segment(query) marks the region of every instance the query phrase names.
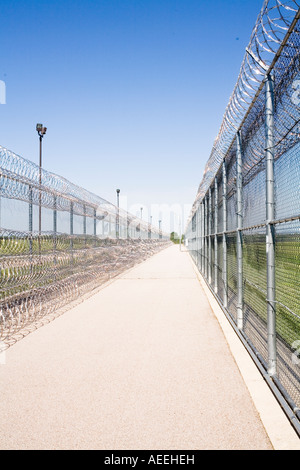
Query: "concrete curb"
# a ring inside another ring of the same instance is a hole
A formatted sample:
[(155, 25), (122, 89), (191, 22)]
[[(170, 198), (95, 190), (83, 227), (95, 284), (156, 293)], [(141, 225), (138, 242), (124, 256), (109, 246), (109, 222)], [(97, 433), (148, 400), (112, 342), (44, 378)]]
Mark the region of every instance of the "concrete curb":
[(202, 287), (205, 292), (212, 309), (221, 327), (229, 347), (250, 394), (252, 399), (271, 442), (275, 450), (300, 450), (300, 440), (278, 402), (248, 353), (224, 314), (217, 301), (214, 297), (195, 265), (192, 259), (190, 258), (198, 279)]

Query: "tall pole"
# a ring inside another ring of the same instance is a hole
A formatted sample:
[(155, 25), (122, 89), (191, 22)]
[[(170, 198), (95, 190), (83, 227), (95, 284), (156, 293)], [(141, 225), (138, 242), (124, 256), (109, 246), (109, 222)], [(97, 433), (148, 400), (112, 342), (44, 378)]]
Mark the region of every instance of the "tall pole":
[(200, 207), (198, 202), (197, 206), (196, 217), (196, 249), (197, 257), (196, 255), (197, 263), (197, 268), (200, 269)]
[(39, 254), (41, 254), (41, 211), (42, 207), (41, 198), (41, 182), (42, 162), (42, 135), (39, 135)]
[(54, 277), (56, 280), (56, 274), (57, 254), (57, 199), (56, 195), (54, 195), (53, 200), (53, 237), (54, 261)]
[(39, 196), (39, 234), (41, 234), (41, 180), (42, 162), (42, 135), (40, 135), (39, 138), (39, 185), (40, 189)]
[(93, 230), (94, 242), (94, 246), (97, 247), (97, 211), (94, 207), (93, 214)]
[(211, 187), (209, 187), (208, 198), (208, 259), (208, 281), (210, 285), (212, 282), (212, 242), (211, 238), (212, 232), (212, 194)]
[(85, 248), (87, 243), (86, 230), (87, 226), (86, 219), (86, 206), (84, 203), (83, 208), (83, 230), (84, 240)]
[(223, 290), (224, 288), (223, 297), (223, 304), (226, 309), (228, 305), (228, 285), (227, 262), (227, 234), (226, 236), (227, 228), (227, 173), (226, 162), (224, 161), (222, 165), (222, 172), (223, 194)]
[(206, 194), (203, 201), (204, 205), (204, 275), (207, 280), (208, 276), (208, 250), (207, 231), (207, 226), (208, 228), (207, 219), (207, 196)]
[(32, 264), (33, 246), (33, 242), (32, 238), (33, 234), (33, 192), (32, 187), (33, 186), (29, 185), (29, 244), (30, 264), (30, 272), (32, 272)]
[(73, 202), (70, 202), (70, 241), (71, 259), (71, 263), (73, 263), (73, 243), (74, 225), (74, 215)]
[(53, 198), (53, 229), (54, 235), (55, 247), (56, 249), (56, 245), (57, 229), (57, 198), (55, 195)]
[(41, 197), (41, 193), (42, 187), (41, 189), (42, 183), (42, 140), (45, 134), (46, 134), (47, 128), (45, 127), (41, 124), (37, 124), (36, 127), (39, 137), (39, 235), (38, 240), (39, 250), (39, 254), (41, 254), (41, 217), (41, 212), (42, 206)]
[(242, 330), (244, 321), (243, 314), (243, 235), (242, 231), (243, 227), (243, 200), (242, 189), (243, 185), (242, 174), (242, 148), (241, 133), (238, 131), (237, 138), (236, 170), (237, 172), (236, 181), (237, 213), (237, 325), (240, 330)]
[(218, 231), (218, 180), (216, 176), (215, 179), (215, 200), (214, 202), (215, 206), (214, 210), (215, 220), (214, 226), (215, 225), (214, 247), (215, 256), (214, 265), (214, 282), (215, 280), (214, 288), (216, 295), (218, 292), (218, 239), (217, 235)]
[(204, 202), (202, 199), (200, 209), (201, 207), (201, 273), (204, 274), (205, 259), (204, 256), (204, 243), (205, 239), (204, 238), (205, 234), (204, 229)]
[(267, 265), (267, 323), (268, 345), (268, 371), (270, 376), (275, 376), (277, 372), (276, 330), (275, 283), (275, 228), (273, 222), (275, 218), (274, 178), (274, 79), (273, 75), (266, 76), (266, 113), (265, 117), (266, 129), (266, 148), (265, 152), (266, 162), (266, 243)]

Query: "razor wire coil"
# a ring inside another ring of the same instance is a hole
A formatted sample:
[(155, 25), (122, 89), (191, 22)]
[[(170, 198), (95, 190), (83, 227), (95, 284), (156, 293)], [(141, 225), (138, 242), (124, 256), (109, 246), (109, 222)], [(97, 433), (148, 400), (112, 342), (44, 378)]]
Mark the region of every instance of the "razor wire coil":
[[(53, 173), (46, 171), (33, 163), (0, 146), (0, 341), (10, 341), (13, 336), (32, 323), (54, 313), (72, 301), (91, 291), (164, 247), (169, 241), (169, 237), (151, 225), (90, 192)], [(39, 224), (41, 218), (41, 230)]]

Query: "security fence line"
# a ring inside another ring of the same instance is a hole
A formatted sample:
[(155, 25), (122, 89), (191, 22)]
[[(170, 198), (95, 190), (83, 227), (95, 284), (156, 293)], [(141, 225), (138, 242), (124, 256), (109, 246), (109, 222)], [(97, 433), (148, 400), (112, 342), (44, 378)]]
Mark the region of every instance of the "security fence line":
[[(268, 22), (274, 30), (283, 24), (282, 9), (286, 7), (289, 15), (293, 4), (293, 15), (288, 24), (285, 19), (285, 36), (278, 44), (268, 66), (261, 61), (258, 47), (255, 55), (256, 67), (263, 67), (264, 75), (248, 108), (235, 125), (235, 135), (232, 139), (232, 128), (226, 137), (222, 130), (222, 151), (225, 155), (220, 159), (220, 146), (217, 159), (212, 163), (216, 149), (221, 141), (217, 138), (208, 166), (200, 186), (186, 230), (186, 243), (191, 256), (234, 327), (249, 350), (300, 436), (300, 429), (300, 258), (300, 29), (299, 25), (300, 11), (296, 2), (265, 2), (259, 18), (259, 23), (277, 7), (282, 10), (276, 25), (273, 20)], [(254, 44), (258, 28), (257, 24), (251, 39)], [(248, 47), (246, 56), (253, 55)], [(228, 115), (224, 119), (228, 124)]]
[(65, 179), (42, 169), (33, 163), (4, 148), (0, 147), (0, 278), (0, 343), (8, 341), (21, 330), (90, 291), (163, 248), (169, 243), (169, 236), (148, 223), (132, 215), (101, 198), (71, 183)]

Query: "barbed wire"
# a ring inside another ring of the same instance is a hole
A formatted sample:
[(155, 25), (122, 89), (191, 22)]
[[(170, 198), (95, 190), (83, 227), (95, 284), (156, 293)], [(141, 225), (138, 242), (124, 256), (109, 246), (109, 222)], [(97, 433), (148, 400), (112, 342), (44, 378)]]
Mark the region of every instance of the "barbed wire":
[[(15, 335), (30, 324), (56, 312), (62, 307), (89, 292), (162, 249), (169, 243), (169, 236), (148, 223), (94, 194), (57, 175), (42, 169), (34, 163), (19, 156), (3, 147), (0, 148), (0, 341), (9, 343)], [(41, 228), (37, 223), (41, 208)]]
[[(226, 313), (241, 332), (243, 337), (268, 373), (275, 373), (270, 366), (275, 364), (277, 384), (290, 405), (293, 401), (292, 410), (298, 410), (300, 405), (300, 383), (299, 362), (295, 362), (293, 352), (300, 333), (299, 267), (300, 263), (300, 167), (299, 162), (300, 138), (300, 5), (294, 1), (273, 1), (266, 1), (255, 25), (236, 86), (225, 113), (220, 131), (217, 137), (185, 231), (186, 243), (193, 259)], [(297, 411), (296, 429), (300, 436), (300, 415)], [(273, 317), (272, 332), (270, 336), (270, 327)]]
[[(149, 231), (149, 223), (120, 208), (97, 195), (88, 191), (85, 189), (72, 183), (63, 177), (50, 172), (42, 168), (30, 161), (1, 146), (0, 147), (0, 189), (2, 197), (17, 199), (29, 203), (31, 197), (33, 204), (39, 204), (39, 197), (41, 193), (42, 203), (42, 207), (53, 209), (53, 198), (56, 197), (56, 207), (58, 211), (69, 210), (69, 204), (73, 202), (73, 214), (94, 217), (94, 210), (97, 210), (97, 219), (103, 217), (107, 219), (110, 217), (115, 220), (118, 215), (120, 224), (126, 225), (128, 222), (133, 226), (138, 226), (141, 231)], [(156, 227), (151, 225), (151, 233), (158, 235), (162, 232)], [(41, 185), (39, 180), (40, 174), (41, 170)]]
[(281, 1), (277, 0), (265, 0), (254, 27), (246, 50), (237, 81), (224, 114), (222, 122), (204, 171), (187, 225), (188, 225), (199, 204), (205, 195), (222, 162), (230, 148), (241, 125), (263, 83), (267, 71), (269, 71), (279, 51), (281, 57), (291, 58), (295, 56), (295, 50), (292, 55), (289, 49), (294, 47), (292, 42), (285, 45), (284, 41), (293, 22), (299, 13), (300, 2), (296, 0)]

